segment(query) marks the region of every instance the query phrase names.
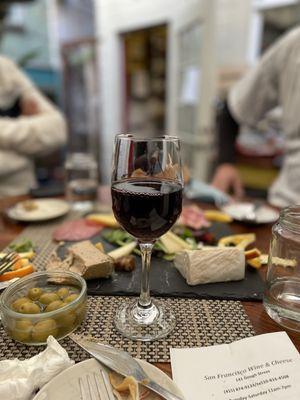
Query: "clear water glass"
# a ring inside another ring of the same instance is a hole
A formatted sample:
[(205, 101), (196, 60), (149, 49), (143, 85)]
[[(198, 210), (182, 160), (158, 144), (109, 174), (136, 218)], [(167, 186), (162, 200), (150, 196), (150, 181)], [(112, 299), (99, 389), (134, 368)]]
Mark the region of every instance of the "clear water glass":
[(67, 200), (71, 203), (73, 209), (80, 211), (88, 211), (93, 209), (97, 200), (98, 182), (98, 166), (96, 161), (92, 154), (79, 152), (77, 153), (72, 153), (68, 155), (65, 164), (65, 183)]
[(300, 206), (292, 206), (282, 210), (278, 222), (272, 227), (272, 237), (270, 247), (266, 285), (263, 302), (266, 310), (270, 317), (279, 324), (287, 328), (300, 332)]

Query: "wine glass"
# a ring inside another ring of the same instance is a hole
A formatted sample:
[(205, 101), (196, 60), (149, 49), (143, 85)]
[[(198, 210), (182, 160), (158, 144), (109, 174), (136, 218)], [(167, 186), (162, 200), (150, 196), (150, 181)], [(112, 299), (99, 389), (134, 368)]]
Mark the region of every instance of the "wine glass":
[(142, 261), (141, 288), (139, 299), (129, 303), (127, 302), (118, 310), (115, 319), (116, 328), (125, 336), (134, 340), (148, 341), (166, 337), (175, 326), (175, 317), (171, 309), (166, 307), (158, 301), (150, 298), (149, 275), (152, 250), (156, 240), (171, 228), (181, 213), (182, 205), (183, 180), (180, 153), (180, 142), (178, 138), (173, 136), (166, 136), (148, 139), (141, 139), (129, 134), (116, 135), (113, 161), (112, 182), (111, 190), (113, 211), (116, 218), (123, 228), (137, 239), (140, 248)]

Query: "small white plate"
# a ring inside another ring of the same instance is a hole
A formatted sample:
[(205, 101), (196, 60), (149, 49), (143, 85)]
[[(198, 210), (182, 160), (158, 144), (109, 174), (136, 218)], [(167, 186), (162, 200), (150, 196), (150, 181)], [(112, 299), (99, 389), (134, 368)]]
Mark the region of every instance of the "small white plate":
[[(221, 209), (228, 214), (234, 219), (238, 221), (242, 221), (248, 222), (245, 216), (253, 210), (253, 204), (249, 202), (243, 203), (233, 203), (225, 205)], [(273, 223), (278, 220), (279, 216), (279, 212), (266, 205), (261, 205), (256, 211), (256, 221), (253, 221), (253, 223), (260, 224), (264, 224)]]
[[(79, 378), (88, 373), (98, 372), (102, 369), (107, 370), (104, 366), (94, 359), (89, 359), (76, 364), (59, 374), (44, 386), (32, 400), (81, 400), (79, 384)], [(154, 366), (142, 360), (137, 360), (151, 379), (153, 379), (162, 386), (175, 394), (183, 397), (182, 393), (173, 381), (163, 372)], [(147, 398), (147, 400), (155, 400), (160, 398), (159, 396), (151, 392)]]
[(41, 199), (33, 199), (32, 201), (36, 206), (36, 208), (30, 211), (26, 210), (24, 207), (24, 202), (19, 202), (14, 206), (8, 209), (7, 214), (12, 219), (25, 222), (29, 222), (44, 221), (56, 218), (65, 215), (70, 210), (70, 206), (66, 201), (58, 199), (52, 199), (45, 198)]

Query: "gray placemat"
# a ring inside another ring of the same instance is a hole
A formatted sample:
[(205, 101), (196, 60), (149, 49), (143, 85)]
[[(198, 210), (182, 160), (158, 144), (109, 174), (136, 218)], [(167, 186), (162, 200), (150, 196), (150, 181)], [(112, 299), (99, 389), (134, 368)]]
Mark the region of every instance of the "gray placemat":
[[(187, 299), (160, 299), (163, 303), (172, 308), (176, 316), (177, 322), (175, 330), (166, 338), (158, 341), (144, 343), (131, 341), (121, 336), (116, 330), (113, 322), (116, 310), (123, 302), (129, 301), (133, 298), (126, 297), (90, 296), (88, 300), (89, 305), (86, 320), (76, 331), (76, 333), (90, 336), (102, 342), (127, 351), (136, 357), (152, 362), (170, 362), (169, 349), (174, 348), (199, 347), (227, 343), (250, 336), (255, 334), (250, 322), (240, 302), (229, 301)], [(41, 351), (41, 346), (27, 346), (16, 342), (9, 338), (1, 325), (0, 330), (0, 359), (10, 359), (15, 357), (22, 359), (30, 357)], [(89, 355), (69, 338), (65, 338), (61, 342), (62, 346), (66, 349), (71, 359), (77, 362), (89, 358)]]

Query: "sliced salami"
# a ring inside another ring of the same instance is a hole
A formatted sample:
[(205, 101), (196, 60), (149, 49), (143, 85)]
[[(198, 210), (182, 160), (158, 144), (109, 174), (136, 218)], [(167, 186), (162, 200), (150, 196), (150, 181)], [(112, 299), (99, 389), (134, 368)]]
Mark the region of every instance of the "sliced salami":
[(53, 239), (57, 241), (76, 241), (85, 240), (90, 238), (100, 232), (104, 228), (100, 225), (92, 222), (85, 219), (77, 219), (79, 220), (68, 221), (59, 226), (53, 233)]

